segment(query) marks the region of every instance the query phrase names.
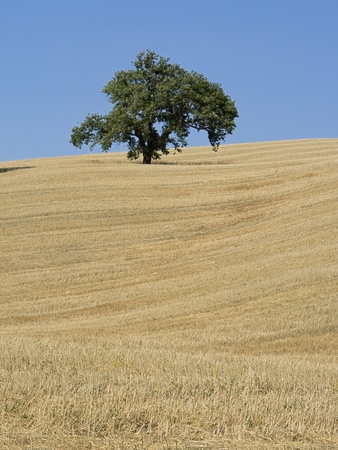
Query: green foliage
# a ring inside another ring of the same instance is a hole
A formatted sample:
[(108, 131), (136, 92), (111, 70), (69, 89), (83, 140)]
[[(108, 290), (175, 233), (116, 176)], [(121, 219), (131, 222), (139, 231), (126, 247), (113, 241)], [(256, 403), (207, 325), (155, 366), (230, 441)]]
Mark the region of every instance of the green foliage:
[(188, 144), (187, 139), (191, 129), (206, 131), (212, 148), (216, 151), (227, 134), (231, 134), (235, 127), (235, 119), (238, 115), (234, 102), (223, 91), (219, 83), (211, 83), (202, 75), (195, 72), (188, 72), (176, 64), (169, 63), (169, 59), (160, 56), (149, 50), (139, 54), (134, 62), (135, 69), (117, 72), (114, 77), (102, 90), (114, 107), (106, 116), (96, 114), (87, 116), (81, 125), (73, 128), (70, 142), (79, 149), (84, 143), (92, 148), (99, 143), (103, 151), (108, 151), (113, 143), (126, 143), (129, 149), (128, 159), (136, 159), (142, 154), (144, 163), (149, 163), (169, 153), (168, 146), (179, 151)]

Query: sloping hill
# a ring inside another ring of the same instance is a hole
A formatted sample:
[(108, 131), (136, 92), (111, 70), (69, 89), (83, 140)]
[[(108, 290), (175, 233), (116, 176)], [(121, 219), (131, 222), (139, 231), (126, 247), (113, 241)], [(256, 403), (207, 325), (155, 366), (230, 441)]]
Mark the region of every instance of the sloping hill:
[(125, 154), (88, 155), (1, 163), (0, 176), (1, 222), (0, 328), (0, 447), (6, 449), (30, 449), (236, 448), (332, 448), (338, 445), (336, 433), (337, 368), (336, 347), (338, 283), (338, 138), (226, 145), (215, 154), (208, 148), (192, 148), (150, 166), (127, 162)]

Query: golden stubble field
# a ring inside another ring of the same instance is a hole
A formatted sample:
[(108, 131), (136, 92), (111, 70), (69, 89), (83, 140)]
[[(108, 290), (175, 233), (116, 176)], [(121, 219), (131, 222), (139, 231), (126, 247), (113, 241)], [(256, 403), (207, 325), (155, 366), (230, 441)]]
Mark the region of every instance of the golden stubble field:
[(0, 268), (0, 448), (8, 450), (155, 449), (337, 449), (337, 405), (338, 195), (338, 139), (319, 139), (222, 146), (216, 155), (208, 148), (192, 148), (150, 166), (128, 162), (124, 154), (101, 154), (0, 163)]

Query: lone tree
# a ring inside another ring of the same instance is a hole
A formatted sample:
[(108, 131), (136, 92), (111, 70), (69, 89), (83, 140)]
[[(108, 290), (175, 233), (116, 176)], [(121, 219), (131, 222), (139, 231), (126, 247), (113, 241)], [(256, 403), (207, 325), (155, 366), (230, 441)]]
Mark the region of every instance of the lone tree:
[(230, 135), (236, 126), (234, 121), (238, 114), (233, 100), (223, 92), (220, 84), (210, 82), (201, 74), (194, 72), (188, 72), (176, 64), (169, 63), (169, 59), (162, 57), (148, 50), (139, 54), (134, 62), (134, 70), (118, 71), (114, 77), (103, 89), (114, 108), (105, 116), (95, 114), (87, 116), (82, 124), (73, 128), (70, 142), (79, 149), (84, 143), (92, 148), (99, 143), (103, 151), (108, 151), (113, 143), (127, 143), (129, 150), (128, 159), (136, 159), (142, 154), (144, 164), (148, 164), (169, 153), (168, 146), (180, 152), (182, 147), (188, 146), (187, 139), (191, 128), (198, 131), (205, 130), (208, 134), (209, 142), (215, 152), (228, 133)]

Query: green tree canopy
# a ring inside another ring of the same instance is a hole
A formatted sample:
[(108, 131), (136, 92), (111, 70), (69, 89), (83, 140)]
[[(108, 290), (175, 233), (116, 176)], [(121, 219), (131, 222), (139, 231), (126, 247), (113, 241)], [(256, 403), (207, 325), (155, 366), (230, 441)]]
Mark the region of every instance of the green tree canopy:
[(103, 151), (108, 151), (114, 143), (127, 143), (129, 150), (127, 157), (134, 160), (143, 154), (143, 163), (147, 164), (169, 153), (168, 148), (173, 148), (177, 151), (188, 145), (187, 139), (191, 129), (206, 130), (212, 148), (216, 151), (227, 134), (231, 134), (235, 127), (235, 120), (238, 116), (234, 101), (224, 93), (220, 84), (210, 82), (201, 74), (194, 72), (188, 72), (178, 65), (169, 63), (169, 59), (160, 56), (149, 50), (139, 54), (134, 62), (134, 69), (117, 72), (114, 77), (103, 89), (114, 108), (106, 115), (93, 114), (86, 117), (82, 124), (73, 128), (70, 142), (79, 149), (83, 144), (90, 145), (91, 150), (96, 144), (100, 145)]

